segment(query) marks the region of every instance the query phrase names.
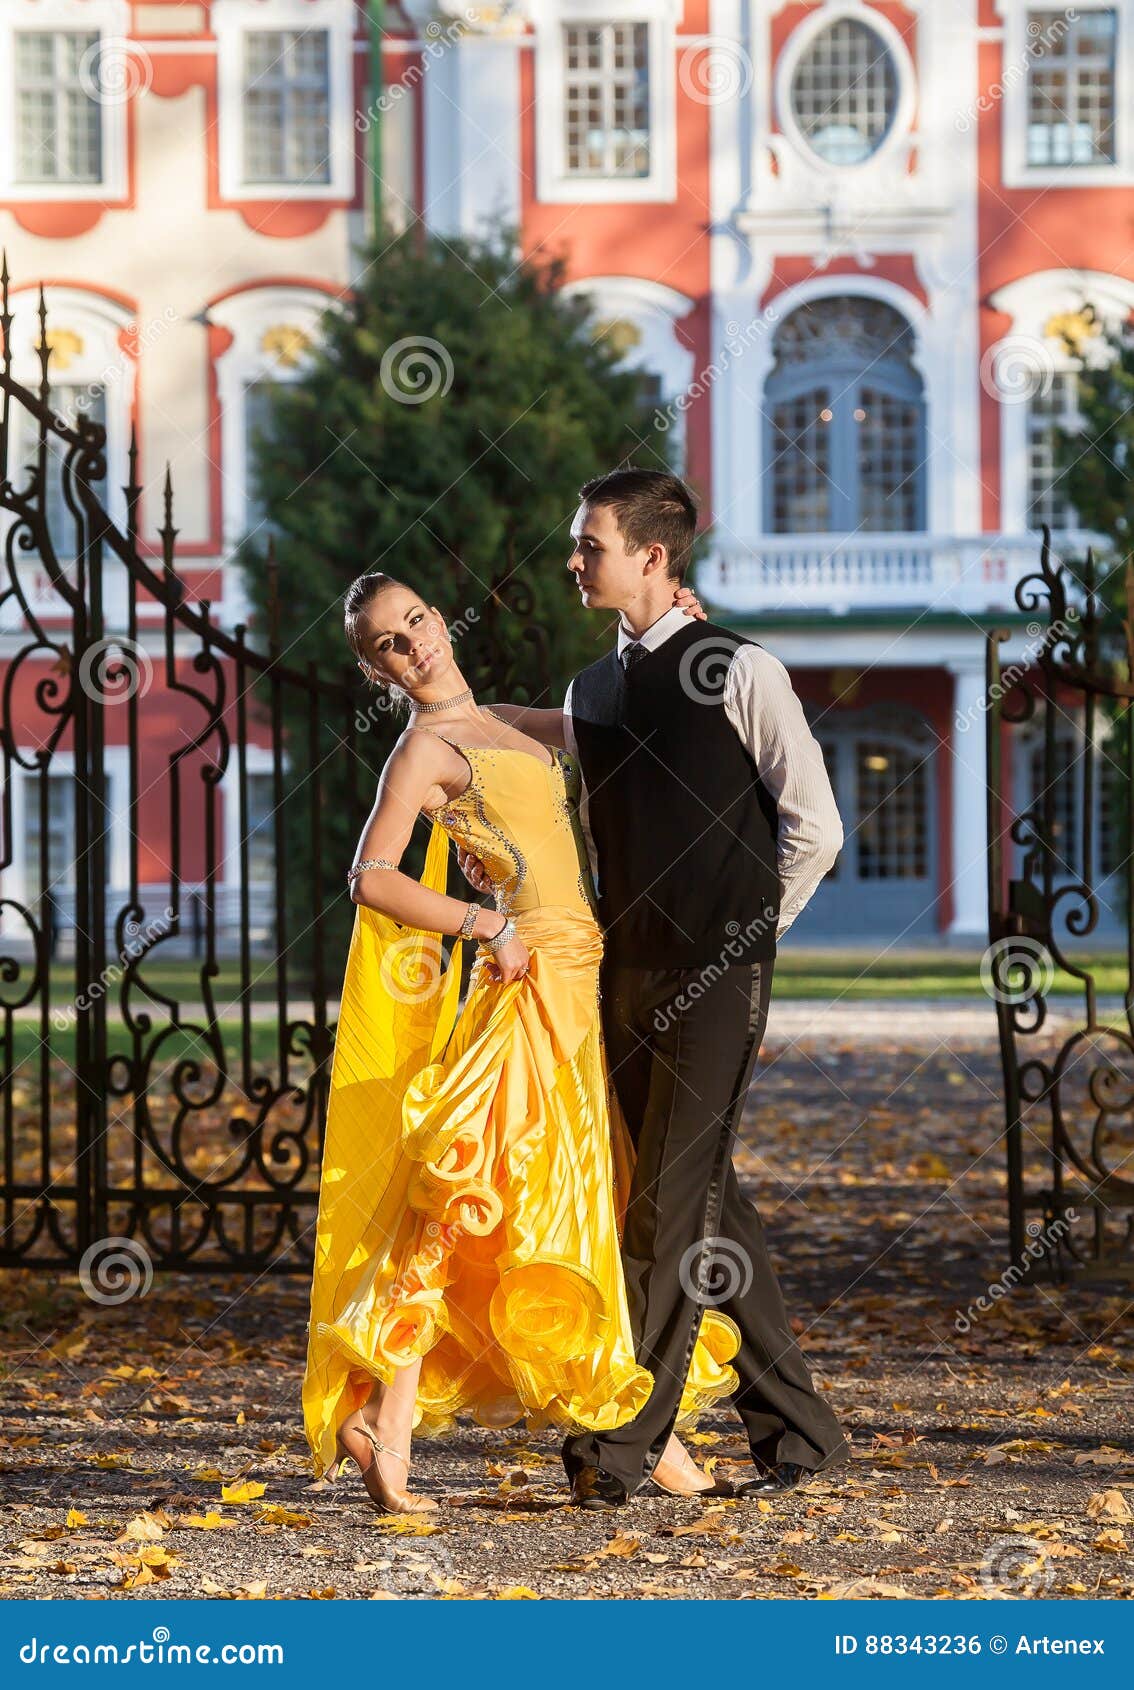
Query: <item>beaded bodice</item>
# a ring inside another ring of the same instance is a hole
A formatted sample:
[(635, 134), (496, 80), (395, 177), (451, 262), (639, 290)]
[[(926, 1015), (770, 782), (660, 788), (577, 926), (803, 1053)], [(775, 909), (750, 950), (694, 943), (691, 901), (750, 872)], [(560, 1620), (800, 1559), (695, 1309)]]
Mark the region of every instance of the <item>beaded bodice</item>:
[(551, 748), (550, 761), (518, 748), (463, 745), (431, 727), (468, 762), (470, 778), (462, 793), (426, 815), (439, 822), (456, 844), (475, 853), (495, 881), (497, 908), (515, 914), (547, 905), (593, 910), (593, 894), (577, 814), (580, 775), (576, 760), (560, 748)]

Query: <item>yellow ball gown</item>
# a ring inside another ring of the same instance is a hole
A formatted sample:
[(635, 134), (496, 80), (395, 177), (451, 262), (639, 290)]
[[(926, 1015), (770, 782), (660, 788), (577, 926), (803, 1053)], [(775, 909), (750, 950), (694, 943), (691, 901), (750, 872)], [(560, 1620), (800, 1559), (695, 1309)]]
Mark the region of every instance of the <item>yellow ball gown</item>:
[[(578, 769), (563, 750), (548, 763), (526, 750), (461, 746), (471, 777), (465, 792), (435, 812), (422, 884), (444, 891), (449, 839), (472, 849), (486, 865), (532, 959), (524, 979), (504, 985), (487, 975), (491, 954), (479, 950), (459, 1014), (460, 942), (445, 963), (440, 940), (359, 905), (348, 956), (333, 1058), (320, 1192), (303, 1410), (316, 1473), (334, 1462), (337, 1426), (399, 1369), (423, 1357), (414, 1423), (423, 1434), (446, 1432), (464, 1414), (484, 1425), (610, 1429), (634, 1417), (652, 1389), (652, 1377), (635, 1362), (618, 1238), (634, 1152), (606, 1073), (600, 1018), (599, 967), (602, 948), (577, 820)], [(737, 1329), (724, 1315), (706, 1309), (682, 1402), (681, 1422), (736, 1388)]]

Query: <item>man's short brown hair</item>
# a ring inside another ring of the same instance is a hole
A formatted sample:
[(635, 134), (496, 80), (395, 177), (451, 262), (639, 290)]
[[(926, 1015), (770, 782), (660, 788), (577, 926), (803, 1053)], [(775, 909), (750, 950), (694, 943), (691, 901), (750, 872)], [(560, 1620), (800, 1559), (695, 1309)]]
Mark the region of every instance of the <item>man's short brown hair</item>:
[(682, 579), (690, 562), (697, 523), (697, 509), (689, 489), (678, 477), (667, 472), (630, 468), (614, 471), (588, 481), (580, 490), (580, 501), (613, 509), (619, 530), (629, 550), (639, 550), (656, 543), (666, 546), (668, 575), (678, 582)]

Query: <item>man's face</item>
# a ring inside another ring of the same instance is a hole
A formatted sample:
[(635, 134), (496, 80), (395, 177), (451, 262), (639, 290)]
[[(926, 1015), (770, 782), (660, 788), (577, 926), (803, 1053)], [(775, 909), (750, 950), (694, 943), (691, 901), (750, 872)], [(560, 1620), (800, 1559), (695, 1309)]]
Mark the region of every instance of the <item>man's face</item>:
[(574, 546), (567, 565), (574, 576), (584, 605), (593, 609), (620, 610), (631, 606), (643, 590), (649, 565), (656, 567), (655, 548), (628, 551), (612, 507), (584, 502), (580, 505), (570, 528)]

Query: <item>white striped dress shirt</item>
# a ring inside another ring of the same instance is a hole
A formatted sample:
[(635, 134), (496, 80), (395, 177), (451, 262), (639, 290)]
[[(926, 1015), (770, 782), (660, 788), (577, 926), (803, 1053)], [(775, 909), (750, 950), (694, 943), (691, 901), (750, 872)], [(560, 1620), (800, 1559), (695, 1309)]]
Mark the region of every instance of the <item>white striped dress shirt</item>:
[[(820, 746), (809, 727), (785, 666), (767, 649), (747, 642), (737, 648), (726, 674), (722, 702), (727, 716), (752, 758), (765, 785), (775, 799), (778, 812), (777, 865), (782, 889), (777, 942), (803, 909), (835, 861), (845, 837)], [(651, 651), (687, 624), (688, 617), (680, 607), (670, 608), (644, 632), (638, 642)], [(580, 800), (580, 821), (596, 886), (601, 880), (590, 824), (585, 783)], [(579, 759), (572, 718), (572, 685), (568, 687), (563, 706), (566, 748)], [(636, 638), (619, 625), (618, 657)]]

